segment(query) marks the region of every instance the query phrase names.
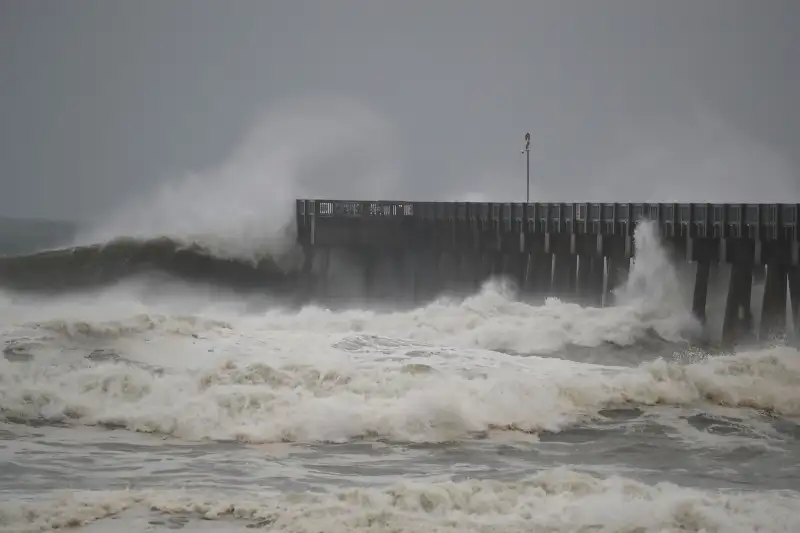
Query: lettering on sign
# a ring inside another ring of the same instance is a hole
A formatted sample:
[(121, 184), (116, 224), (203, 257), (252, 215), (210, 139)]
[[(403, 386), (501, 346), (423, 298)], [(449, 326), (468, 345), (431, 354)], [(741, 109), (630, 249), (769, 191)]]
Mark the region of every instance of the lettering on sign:
[(369, 213), (372, 216), (391, 216), (394, 209), (396, 214), (396, 206), (382, 204), (373, 203), (370, 204)]
[(356, 216), (360, 215), (361, 211), (361, 205), (356, 202), (344, 202), (337, 204), (337, 211), (345, 215), (352, 216)]

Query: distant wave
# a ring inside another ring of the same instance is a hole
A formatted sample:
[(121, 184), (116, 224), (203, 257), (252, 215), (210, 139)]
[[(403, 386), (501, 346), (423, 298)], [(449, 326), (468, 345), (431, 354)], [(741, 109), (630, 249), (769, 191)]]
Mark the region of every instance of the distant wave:
[(195, 243), (186, 243), (167, 237), (150, 239), (123, 238), (96, 245), (70, 247), (27, 254), (0, 257), (0, 286), (7, 289), (44, 291), (74, 289), (106, 285), (134, 276), (153, 273), (167, 275), (189, 281), (207, 282), (236, 287), (268, 286), (293, 290), (296, 277), (295, 269), (280, 265), (274, 258), (267, 256), (250, 261), (216, 256), (205, 248)]

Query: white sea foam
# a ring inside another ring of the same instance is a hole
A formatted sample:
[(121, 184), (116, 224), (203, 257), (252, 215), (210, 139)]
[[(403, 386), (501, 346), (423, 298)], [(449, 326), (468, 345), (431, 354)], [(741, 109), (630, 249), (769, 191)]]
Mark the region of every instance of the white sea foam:
[(50, 303), (9, 304), (0, 314), (8, 326), (2, 336), (15, 362), (0, 359), (0, 408), (6, 416), (122, 426), (137, 431), (162, 433), (188, 439), (237, 439), (255, 442), (296, 441), (339, 441), (373, 437), (417, 441), (444, 441), (498, 428), (528, 431), (558, 431), (590, 419), (607, 407), (703, 404), (753, 408), (790, 416), (800, 415), (800, 359), (795, 349), (777, 348), (719, 357), (702, 357), (692, 362), (656, 360), (631, 368), (586, 364), (553, 358), (509, 356), (496, 350), (534, 353), (555, 352), (568, 345), (633, 344), (656, 330), (662, 337), (677, 339), (694, 324), (682, 301), (673, 295), (674, 277), (648, 225), (636, 231), (640, 257), (620, 295), (620, 306), (609, 308), (586, 308), (552, 299), (537, 307), (513, 300), (500, 282), (488, 283), (481, 292), (462, 301), (438, 301), (410, 312), (378, 313), (361, 310), (337, 312), (311, 307), (293, 313), (279, 310), (247, 314), (232, 301), (201, 304), (184, 292), (165, 296), (157, 305), (135, 299), (130, 285), (78, 300), (72, 297)]
[[(70, 337), (74, 334), (112, 336), (116, 327), (120, 336), (131, 336), (155, 329), (173, 327), (178, 321), (194, 323), (192, 333), (202, 333), (225, 322), (235, 324), (236, 330), (283, 331), (306, 331), (335, 334), (365, 332), (433, 344), (527, 353), (551, 353), (568, 345), (595, 346), (605, 343), (630, 345), (654, 333), (664, 339), (675, 341), (700, 330), (681, 295), (675, 272), (660, 246), (654, 224), (644, 223), (637, 227), (635, 237), (639, 256), (628, 279), (617, 291), (620, 305), (606, 308), (583, 307), (551, 298), (542, 305), (531, 305), (515, 300), (509, 285), (500, 280), (491, 280), (476, 294), (459, 301), (440, 300), (408, 312), (381, 313), (363, 310), (333, 311), (317, 307), (307, 307), (298, 313), (274, 310), (258, 315), (244, 313), (240, 302), (202, 292), (194, 294), (186, 288), (164, 287), (158, 300), (143, 302), (138, 293), (145, 290), (130, 282), (103, 292), (53, 299), (17, 303), (0, 308), (0, 318), (44, 330), (58, 330)], [(170, 323), (167, 316), (178, 317)]]
[[(379, 532), (505, 531), (510, 532), (546, 531), (551, 533), (586, 531), (674, 533), (693, 531), (737, 533), (764, 532), (794, 532), (800, 530), (800, 496), (796, 493), (719, 493), (686, 488), (667, 483), (652, 486), (618, 476), (600, 478), (561, 467), (541, 472), (521, 481), (471, 480), (452, 482), (409, 482), (387, 487), (355, 488), (323, 493), (286, 494), (249, 492), (245, 495), (204, 494), (192, 491), (73, 492), (54, 499), (0, 504), (0, 531), (23, 533), (45, 531), (93, 523), (117, 529), (125, 526), (126, 511), (140, 511), (150, 518), (144, 523), (190, 520), (184, 527), (192, 531), (193, 521), (212, 520), (220, 524), (263, 527), (273, 531), (316, 532), (360, 531)], [(102, 521), (113, 516), (120, 516), (113, 522)]]
[[(183, 438), (239, 439), (256, 442), (285, 441), (342, 441), (363, 437), (381, 437), (400, 440), (439, 441), (464, 437), (473, 432), (501, 428), (529, 431), (557, 431), (590, 418), (606, 407), (630, 405), (693, 405), (702, 403), (767, 410), (788, 416), (800, 416), (800, 358), (793, 348), (776, 348), (728, 356), (708, 357), (689, 364), (659, 360), (628, 368), (584, 364), (552, 358), (522, 358), (476, 349), (445, 349), (379, 337), (260, 330), (249, 335), (223, 328), (211, 334), (121, 342), (127, 361), (83, 360), (77, 347), (74, 359), (61, 354), (24, 363), (0, 361), (0, 406), (6, 415), (27, 419), (70, 420), (76, 423), (121, 425), (133, 430), (168, 434)], [(76, 335), (96, 334), (97, 330), (81, 330)], [(162, 360), (167, 370), (154, 371)], [(330, 346), (338, 338), (340, 348)], [(64, 332), (60, 325), (50, 331)]]

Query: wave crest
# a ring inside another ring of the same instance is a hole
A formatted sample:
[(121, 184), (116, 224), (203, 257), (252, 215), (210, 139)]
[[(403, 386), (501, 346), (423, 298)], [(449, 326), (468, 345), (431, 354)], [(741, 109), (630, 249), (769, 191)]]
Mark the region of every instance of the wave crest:
[(57, 249), (25, 255), (0, 257), (0, 284), (5, 288), (43, 291), (88, 288), (113, 284), (127, 278), (148, 274), (162, 274), (189, 281), (209, 282), (232, 286), (269, 286), (277, 289), (295, 279), (293, 256), (270, 257), (266, 252), (259, 257), (247, 260), (214, 255), (210, 250), (196, 243), (162, 237), (147, 240), (120, 238), (103, 244)]
[[(791, 417), (800, 416), (800, 363), (796, 350), (775, 348), (767, 351), (707, 358), (690, 364), (657, 360), (632, 368), (598, 366), (538, 357), (494, 359), (495, 367), (481, 367), (478, 360), (464, 361), (460, 371), (450, 361), (432, 356), (394, 357), (394, 362), (368, 360), (347, 362), (340, 358), (316, 365), (290, 360), (269, 364), (226, 360), (215, 367), (187, 371), (155, 370), (120, 359), (86, 360), (72, 366), (0, 361), (0, 412), (13, 419), (124, 427), (133, 431), (162, 433), (185, 439), (238, 440), (252, 442), (342, 442), (376, 438), (400, 441), (439, 442), (462, 439), (498, 428), (529, 432), (557, 432), (598, 418), (607, 408), (662, 405), (751, 408)], [(408, 372), (409, 365), (426, 364), (426, 372)]]

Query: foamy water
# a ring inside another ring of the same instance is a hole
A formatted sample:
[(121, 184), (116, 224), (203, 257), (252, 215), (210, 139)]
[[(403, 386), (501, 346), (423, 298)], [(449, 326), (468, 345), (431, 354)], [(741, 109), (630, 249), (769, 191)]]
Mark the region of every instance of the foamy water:
[(800, 524), (797, 508), (798, 500), (794, 495), (768, 494), (716, 494), (683, 488), (667, 483), (651, 486), (617, 476), (602, 479), (565, 468), (553, 468), (515, 482), (484, 480), (400, 483), (384, 488), (357, 488), (319, 494), (306, 493), (289, 498), (279, 493), (251, 493), (247, 499), (230, 496), (226, 499), (214, 494), (157, 491), (90, 493), (71, 493), (44, 504), (0, 507), (0, 520), (19, 523), (30, 518), (34, 523), (23, 531), (36, 531), (85, 523), (144, 508), (167, 517), (147, 524), (181, 526), (172, 516), (229, 522), (239, 521), (277, 531), (513, 531), (725, 531), (734, 532), (771, 531), (796, 531)]
[(698, 330), (677, 289), (677, 280), (648, 225), (636, 231), (638, 258), (614, 308), (588, 308), (551, 299), (538, 306), (519, 302), (502, 281), (490, 281), (478, 293), (462, 300), (442, 300), (405, 312), (332, 311), (315, 307), (289, 311), (196, 287), (133, 282), (98, 292), (36, 300), (12, 294), (0, 294), (3, 352), (0, 369), (0, 531), (40, 531), (75, 526), (87, 531), (246, 530), (252, 526), (281, 531), (653, 531), (800, 531), (800, 446), (800, 352), (777, 344), (717, 356), (690, 349), (683, 342)]

